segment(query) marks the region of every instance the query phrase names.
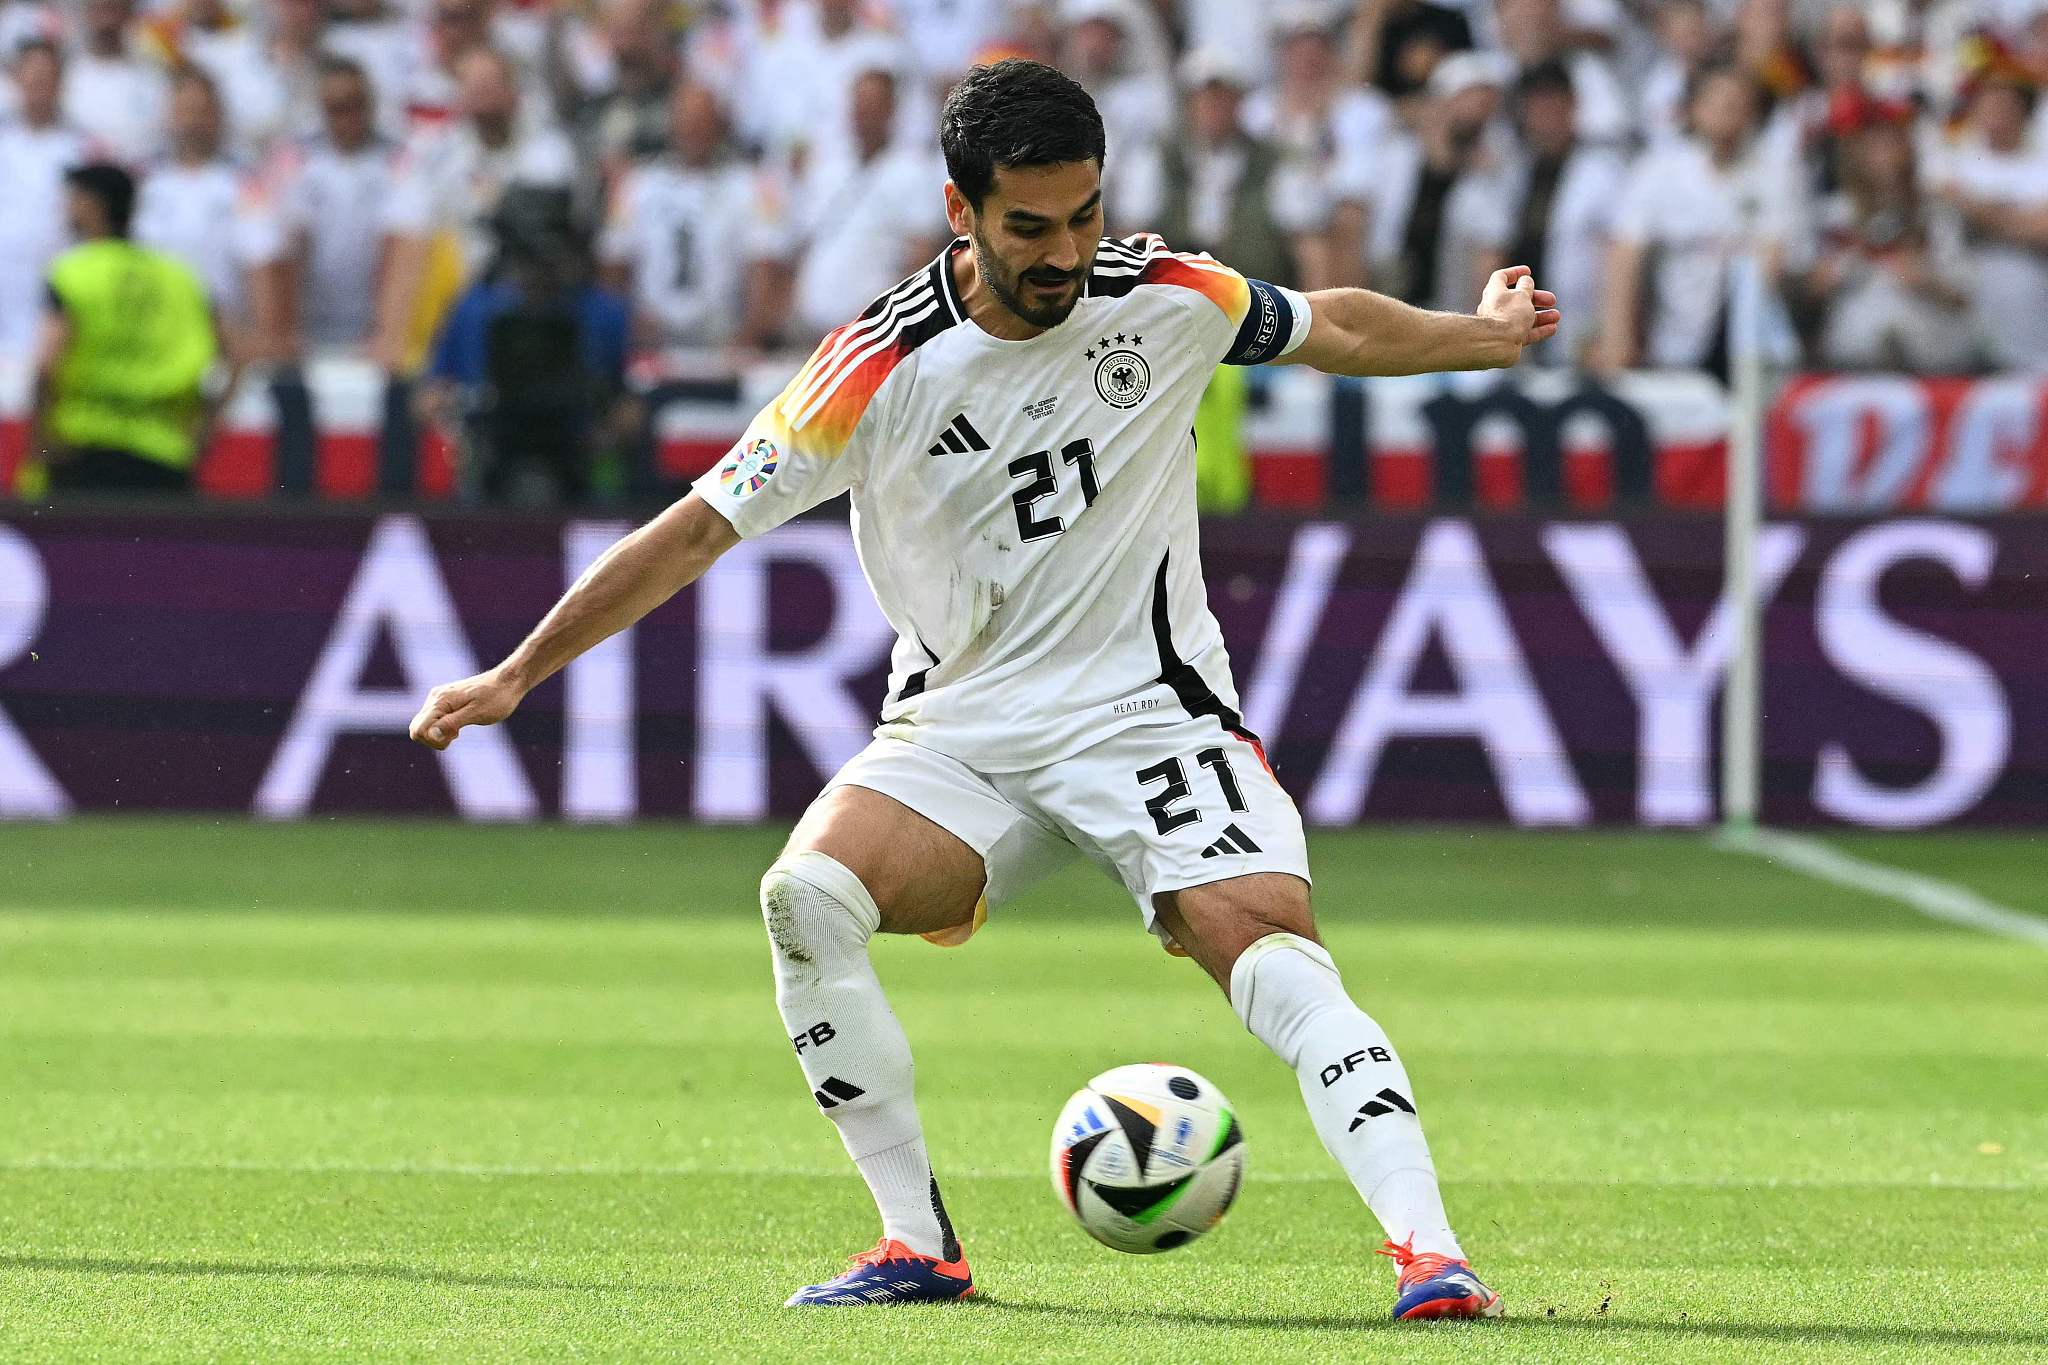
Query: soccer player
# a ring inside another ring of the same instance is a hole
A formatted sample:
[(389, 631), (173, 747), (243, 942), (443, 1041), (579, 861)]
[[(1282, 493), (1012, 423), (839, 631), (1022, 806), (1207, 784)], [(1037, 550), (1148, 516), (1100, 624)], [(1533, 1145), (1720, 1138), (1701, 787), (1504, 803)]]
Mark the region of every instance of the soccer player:
[(1558, 328), (1555, 300), (1518, 267), (1494, 275), (1475, 315), (1431, 314), (1355, 288), (1302, 295), (1243, 277), (1206, 256), (1176, 254), (1154, 236), (1102, 237), (1103, 124), (1086, 92), (1052, 67), (1010, 59), (971, 71), (947, 101), (941, 122), (952, 245), (833, 334), (693, 492), (606, 552), (508, 659), (477, 677), (435, 688), (411, 725), (415, 740), (443, 749), (467, 726), (504, 720), (533, 686), (696, 579), (727, 548), (845, 491), (864, 572), (899, 637), (877, 738), (829, 782), (761, 883), (779, 1007), (807, 1083), (878, 1203), (883, 1235), (844, 1275), (796, 1292), (791, 1305), (944, 1300), (973, 1286), (928, 1159), (913, 1091), (912, 1053), (871, 965), (867, 942), (879, 931), (960, 943), (1035, 874), (1075, 850), (1124, 883), (1149, 929), (1214, 977), (1249, 1030), (1295, 1071), (1316, 1130), (1384, 1228), (1400, 1271), (1395, 1318), (1497, 1315), (1502, 1301), (1473, 1274), (1446, 1217), (1409, 1077), (1385, 1032), (1350, 999), (1315, 930), (1302, 822), (1239, 716), (1225, 651), (1199, 572), (1191, 418), (1214, 365), (1289, 362), (1352, 376), (1504, 367)]

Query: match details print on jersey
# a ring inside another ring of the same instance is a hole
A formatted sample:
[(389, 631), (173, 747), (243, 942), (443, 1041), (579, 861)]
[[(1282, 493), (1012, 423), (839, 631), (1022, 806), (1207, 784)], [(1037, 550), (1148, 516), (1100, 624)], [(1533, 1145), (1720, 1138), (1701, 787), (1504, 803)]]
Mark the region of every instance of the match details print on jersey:
[(898, 735), (989, 771), (1013, 771), (1057, 760), (1123, 727), (1171, 718), (1190, 688), (1235, 710), (1227, 660), (1198, 575), (1192, 418), (1215, 365), (1273, 360), (1298, 343), (1309, 322), (1302, 296), (1245, 278), (1209, 257), (1179, 254), (1146, 235), (1102, 242), (1083, 297), (1065, 323), (1026, 341), (999, 340), (968, 319), (953, 272), (964, 238), (831, 335), (697, 490), (745, 536), (755, 536), (840, 493), (850, 493), (856, 546), (879, 605), (899, 636), (881, 733)]

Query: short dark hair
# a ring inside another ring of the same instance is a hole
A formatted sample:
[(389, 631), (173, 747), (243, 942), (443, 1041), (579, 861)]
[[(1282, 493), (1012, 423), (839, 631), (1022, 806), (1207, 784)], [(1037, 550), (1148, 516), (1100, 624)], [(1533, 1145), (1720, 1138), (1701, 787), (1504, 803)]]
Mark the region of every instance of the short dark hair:
[(136, 194), (136, 182), (127, 170), (111, 162), (93, 162), (69, 168), (63, 177), (68, 187), (91, 196), (99, 202), (107, 218), (110, 231), (117, 237), (127, 237), (132, 219)]
[(315, 63), (316, 77), (321, 80), (346, 78), (368, 82), (369, 78), (365, 69), (358, 61), (346, 56), (322, 52)]
[(991, 188), (998, 168), (1041, 166), (1105, 159), (1105, 136), (1102, 120), (1091, 97), (1078, 83), (1051, 66), (1026, 59), (1012, 58), (972, 68), (948, 96), (940, 118), (940, 141), (950, 179), (977, 210)]
[(1516, 83), (1515, 95), (1518, 102), (1539, 94), (1554, 94), (1573, 97), (1577, 94), (1569, 69), (1563, 60), (1554, 58), (1534, 65), (1523, 70)]
[(54, 40), (43, 36), (32, 36), (21, 41), (13, 48), (9, 59), (10, 65), (17, 65), (29, 56), (36, 55), (46, 56), (61, 67), (64, 62), (64, 51)]

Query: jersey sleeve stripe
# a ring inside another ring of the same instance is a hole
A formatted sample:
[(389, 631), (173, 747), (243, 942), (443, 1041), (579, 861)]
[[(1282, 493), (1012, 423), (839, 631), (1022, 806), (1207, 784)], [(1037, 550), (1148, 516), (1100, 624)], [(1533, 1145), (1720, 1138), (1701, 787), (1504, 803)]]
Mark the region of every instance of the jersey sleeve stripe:
[[(965, 242), (956, 240), (929, 265), (871, 304), (857, 320), (828, 334), (812, 358), (773, 405), (792, 431), (801, 428), (826, 407), (842, 382), (889, 344), (900, 344), (905, 355), (930, 338), (965, 319), (955, 292), (949, 266), (952, 256)], [(947, 306), (943, 314), (937, 310), (941, 298)]]
[(1249, 288), (1244, 278), (1227, 269), (1168, 254), (1149, 262), (1139, 277), (1140, 284), (1165, 284), (1187, 288), (1208, 298), (1234, 324), (1241, 323), (1249, 307), (1250, 297)]
[(889, 370), (914, 348), (905, 339), (910, 327), (938, 310), (938, 300), (927, 298), (913, 311), (902, 316), (894, 327), (870, 340), (844, 362), (829, 385), (822, 388), (790, 418), (792, 431), (801, 429), (822, 413), (828, 413), (842, 404), (842, 397), (856, 401), (863, 408)]
[(865, 311), (861, 317), (829, 334), (786, 391), (783, 406), (785, 418), (797, 423), (796, 413), (836, 380), (851, 355), (870, 339), (891, 329), (901, 317), (904, 310), (917, 302), (926, 282), (921, 275), (905, 282)]
[(1250, 308), (1251, 296), (1248, 284), (1237, 272), (1205, 255), (1172, 252), (1157, 234), (1146, 233), (1120, 240), (1106, 237), (1099, 243), (1097, 262), (1091, 274), (1091, 293), (1117, 297), (1141, 285), (1162, 284), (1188, 289), (1209, 299), (1234, 326), (1240, 325)]
[(811, 360), (768, 408), (786, 435), (804, 431), (804, 448), (832, 459), (843, 451), (873, 399), (894, 369), (923, 343), (961, 322), (960, 311), (945, 286), (951, 281), (943, 278), (952, 248), (939, 259), (867, 308), (860, 318), (826, 336)]

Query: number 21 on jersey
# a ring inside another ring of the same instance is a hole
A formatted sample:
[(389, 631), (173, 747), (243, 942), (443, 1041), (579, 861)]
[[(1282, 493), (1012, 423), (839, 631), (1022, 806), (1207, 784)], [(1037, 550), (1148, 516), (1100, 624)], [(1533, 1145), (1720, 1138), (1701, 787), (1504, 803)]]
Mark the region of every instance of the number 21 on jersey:
[[(1037, 451), (1009, 462), (1008, 474), (1024, 481), (1011, 493), (1020, 541), (1025, 543), (1057, 536), (1067, 528), (1066, 517), (1050, 513), (1041, 514), (1039, 504), (1059, 496), (1062, 474), (1055, 466), (1053, 451)], [(1083, 509), (1092, 505), (1100, 492), (1095, 468), (1093, 440), (1083, 438), (1068, 442), (1058, 453), (1062, 464), (1078, 473)]]

